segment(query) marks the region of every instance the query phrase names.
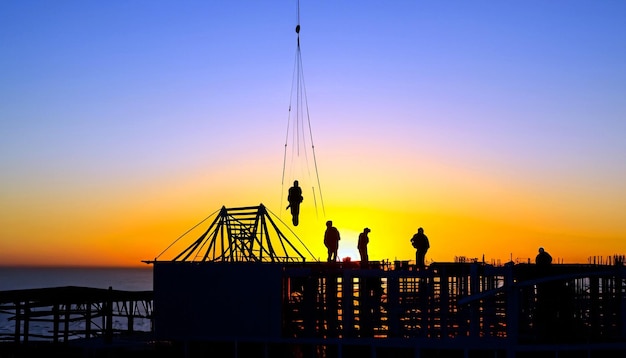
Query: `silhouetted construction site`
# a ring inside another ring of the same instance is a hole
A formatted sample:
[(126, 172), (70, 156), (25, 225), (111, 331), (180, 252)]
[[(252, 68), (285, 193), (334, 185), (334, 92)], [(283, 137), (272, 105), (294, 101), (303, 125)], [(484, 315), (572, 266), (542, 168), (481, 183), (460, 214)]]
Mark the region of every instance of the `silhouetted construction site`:
[[(323, 262), (305, 259), (310, 253), (299, 239), (283, 234), (280, 225), (285, 225), (262, 205), (220, 209), (200, 235), (170, 259), (147, 260), (153, 267), (154, 291), (139, 293), (71, 288), (10, 291), (0, 292), (0, 303), (4, 314), (12, 314), (16, 324), (15, 334), (2, 339), (21, 345), (35, 338), (71, 345), (73, 339), (81, 339), (84, 354), (98, 354), (87, 342), (94, 339), (112, 345), (120, 338), (132, 336), (134, 319), (148, 319), (150, 328), (129, 352), (135, 355), (139, 346), (154, 356), (201, 357), (415, 357), (626, 357), (626, 271), (622, 256), (615, 256), (601, 263), (577, 264), (557, 264), (541, 267), (531, 263), (494, 265), (476, 261), (432, 263), (422, 270), (411, 261)], [(51, 335), (35, 337), (29, 333), (29, 324), (45, 315), (53, 324), (54, 329)], [(115, 330), (111, 324), (113, 314), (127, 320), (131, 328)], [(82, 321), (81, 330), (69, 332), (67, 322)]]
[(555, 264), (545, 268), (532, 264), (507, 264), (496, 266), (478, 262), (433, 263), (425, 269), (420, 269), (408, 261), (370, 261), (367, 266), (359, 262), (308, 262), (302, 254), (308, 251), (301, 242), (290, 240), (278, 227), (282, 224), (262, 205), (252, 207), (221, 209), (207, 229), (174, 259), (149, 261), (154, 267), (154, 305), (155, 335), (158, 340), (174, 341), (186, 346), (186, 351), (216, 351), (225, 356), (271, 356), (350, 357), (356, 354), (365, 357), (420, 357), (459, 356), (521, 357), (543, 355), (551, 357), (625, 356), (626, 352), (626, 269), (620, 256), (613, 257), (605, 264)]

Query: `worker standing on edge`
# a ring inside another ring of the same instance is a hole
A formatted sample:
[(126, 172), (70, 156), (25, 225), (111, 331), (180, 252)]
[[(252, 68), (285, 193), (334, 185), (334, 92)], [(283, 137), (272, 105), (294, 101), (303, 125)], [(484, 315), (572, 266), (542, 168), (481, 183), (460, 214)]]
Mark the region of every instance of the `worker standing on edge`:
[(324, 239), (324, 243), (328, 250), (328, 262), (336, 262), (337, 260), (338, 243), (340, 239), (340, 235), (338, 230), (332, 224), (331, 220), (326, 222), (327, 228), (325, 232)]
[(369, 260), (367, 248), (369, 241), (368, 233), (370, 232), (370, 228), (365, 228), (362, 233), (359, 234), (358, 243), (357, 247), (359, 251), (361, 262), (360, 264), (362, 268), (367, 268), (368, 266)]
[(421, 226), (417, 232), (411, 239), (412, 246), (416, 249), (416, 266), (420, 269), (425, 268), (425, 257), (426, 253), (430, 247), (428, 237), (424, 234), (424, 230)]

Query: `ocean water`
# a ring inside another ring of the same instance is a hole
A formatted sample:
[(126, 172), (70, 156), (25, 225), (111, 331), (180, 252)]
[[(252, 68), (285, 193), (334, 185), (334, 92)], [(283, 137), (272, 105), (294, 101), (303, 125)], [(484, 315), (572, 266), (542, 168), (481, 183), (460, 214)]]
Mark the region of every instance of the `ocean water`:
[(107, 289), (111, 287), (116, 290), (139, 291), (152, 290), (153, 286), (152, 275), (152, 265), (144, 268), (82, 268), (42, 267), (0, 267), (0, 291), (24, 289), (70, 286), (75, 286)]
[[(153, 289), (152, 267), (148, 266), (144, 268), (64, 268), (56, 267), (52, 268), (34, 267), (0, 267), (0, 291), (70, 286), (97, 288), (131, 291), (148, 291)], [(10, 338), (16, 328), (10, 314), (0, 309), (0, 340)], [(31, 332), (43, 335), (49, 335), (52, 329), (51, 324), (46, 322), (32, 322), (29, 328)], [(150, 331), (150, 320), (137, 319), (134, 323), (135, 331)], [(124, 329), (128, 326), (126, 320), (116, 320), (112, 323), (115, 329)], [(82, 329), (82, 323), (73, 324), (72, 329)]]

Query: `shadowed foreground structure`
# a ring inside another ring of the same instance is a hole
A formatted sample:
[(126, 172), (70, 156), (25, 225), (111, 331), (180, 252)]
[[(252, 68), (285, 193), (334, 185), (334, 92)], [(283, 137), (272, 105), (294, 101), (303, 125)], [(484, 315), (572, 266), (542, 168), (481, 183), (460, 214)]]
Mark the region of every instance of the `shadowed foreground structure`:
[[(624, 288), (626, 269), (621, 263), (610, 265), (553, 265), (549, 272), (539, 271), (537, 265), (523, 264), (496, 267), (479, 263), (433, 263), (427, 270), (418, 270), (407, 262), (370, 262), (369, 269), (361, 269), (359, 263), (219, 262), (190, 262), (154, 261), (154, 292), (129, 293), (122, 291), (76, 288), (6, 291), (0, 293), (3, 313), (12, 313), (18, 327), (0, 348), (0, 357), (26, 357), (57, 352), (65, 356), (168, 357), (351, 357), (357, 354), (363, 357), (624, 357), (626, 353), (626, 297)], [(148, 332), (112, 328), (115, 319), (128, 320), (148, 319), (153, 325)], [(43, 319), (56, 323), (46, 337), (29, 333), (35, 322)], [(77, 321), (83, 322), (79, 329), (67, 330)]]
[(0, 358), (9, 357), (31, 357), (54, 356), (74, 357), (93, 356), (97, 351), (101, 354), (114, 352), (117, 357), (127, 356), (136, 348), (146, 349), (144, 342), (152, 339), (153, 334), (152, 320), (153, 291), (125, 291), (83, 287), (68, 286), (47, 288), (0, 291), (0, 314), (7, 315), (13, 326), (11, 334), (0, 334)]
[(623, 357), (626, 353), (626, 296), (624, 292), (625, 268), (621, 266), (555, 265), (549, 273), (538, 272), (536, 266), (526, 264), (495, 267), (478, 263), (444, 263), (431, 265), (428, 270), (415, 270), (414, 266), (392, 265), (370, 262), (370, 269), (360, 269), (357, 263), (305, 263), (301, 264), (156, 262), (154, 267), (155, 287), (155, 335), (158, 340), (177, 342), (190, 350), (214, 350), (224, 357), (257, 356), (351, 357), (358, 353), (362, 357), (538, 357)]

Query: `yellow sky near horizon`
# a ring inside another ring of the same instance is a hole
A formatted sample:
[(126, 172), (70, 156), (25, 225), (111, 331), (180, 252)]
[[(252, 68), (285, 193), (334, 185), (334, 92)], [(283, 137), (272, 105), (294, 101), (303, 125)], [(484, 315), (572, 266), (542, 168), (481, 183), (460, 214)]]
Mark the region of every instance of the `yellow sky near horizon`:
[[(564, 206), (568, 198), (551, 198), (539, 193), (525, 192), (522, 185), (490, 183), (484, 178), (474, 178), (458, 173), (431, 173), (414, 182), (415, 173), (398, 171), (394, 180), (383, 183), (375, 176), (348, 166), (343, 169), (355, 175), (341, 175), (325, 187), (323, 180), (325, 217), (319, 202), (317, 210), (306, 194), (301, 210), (300, 225), (292, 229), (318, 259), (324, 260), (326, 255), (322, 240), (326, 220), (331, 219), (342, 234), (339, 256), (358, 260), (357, 237), (364, 227), (371, 228), (369, 252), (371, 260), (413, 260), (414, 252), (408, 241), (421, 225), (431, 240), (431, 249), (426, 257), (428, 261), (453, 261), (457, 255), (482, 260), (483, 254), (486, 262), (533, 259), (539, 246), (544, 246), (554, 257), (567, 263), (585, 263), (591, 255), (608, 256), (621, 253), (623, 222), (613, 222), (601, 209), (592, 217), (588, 211), (574, 205)], [(53, 209), (40, 205), (42, 199), (21, 200), (22, 208), (14, 206), (8, 216), (25, 218), (21, 225), (14, 224), (15, 231), (3, 231), (18, 239), (2, 253), (4, 265), (17, 265), (29, 262), (38, 265), (142, 266), (141, 260), (152, 260), (188, 229), (223, 206), (232, 207), (264, 205), (288, 224), (291, 218), (283, 205), (278, 205), (280, 190), (264, 190), (266, 183), (258, 182), (251, 187), (227, 184), (231, 179), (242, 177), (241, 169), (236, 169), (226, 176), (211, 181), (218, 187), (230, 187), (230, 191), (209, 195), (204, 184), (205, 177), (177, 184), (161, 180), (135, 190), (121, 190), (114, 195), (92, 191), (60, 193)], [(604, 229), (585, 233), (589, 225)], [(190, 244), (195, 237), (185, 237)]]

